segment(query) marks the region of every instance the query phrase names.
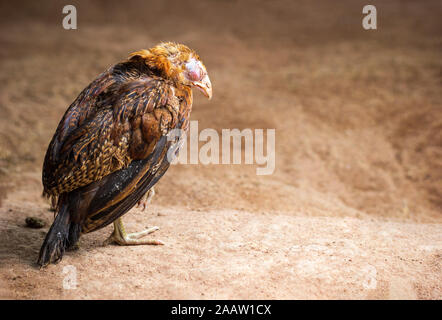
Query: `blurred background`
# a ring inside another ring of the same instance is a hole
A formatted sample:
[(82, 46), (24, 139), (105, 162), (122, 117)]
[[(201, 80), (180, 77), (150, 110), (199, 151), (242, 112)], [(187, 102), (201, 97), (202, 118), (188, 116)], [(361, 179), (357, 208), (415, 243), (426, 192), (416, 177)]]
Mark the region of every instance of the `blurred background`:
[[(415, 297), (440, 299), (440, 224), (422, 226), (419, 222), (442, 222), (442, 38), (441, 1), (368, 1), (350, 0), (328, 1), (207, 0), (175, 1), (57, 1), (0, 1), (0, 202), (1, 282), (7, 297), (97, 297), (198, 298), (257, 298), (352, 298)], [(173, 165), (157, 186), (157, 195), (145, 213), (134, 209), (127, 219), (129, 230), (141, 229), (147, 222), (161, 225), (160, 237), (170, 245), (162, 248), (100, 248), (110, 229), (86, 236), (80, 251), (65, 258), (62, 264), (74, 264), (81, 273), (82, 285), (80, 290), (68, 292), (60, 289), (60, 271), (55, 266), (45, 273), (34, 270), (33, 265), (45, 232), (23, 228), (25, 216), (37, 216), (50, 224), (53, 214), (42, 197), (41, 172), (44, 154), (58, 123), (68, 106), (97, 75), (136, 50), (151, 47), (161, 41), (183, 42), (197, 51), (206, 65), (213, 84), (213, 99), (208, 101), (196, 91), (191, 120), (199, 120), (199, 129), (276, 129), (276, 168), (272, 175), (256, 176), (256, 165)], [(367, 3), (377, 7), (377, 30), (364, 30), (362, 9)], [(77, 8), (77, 30), (64, 30), (62, 8), (70, 4)], [(365, 270), (377, 270), (378, 289), (369, 291), (359, 285)], [(302, 250), (302, 245), (325, 246), (323, 237), (329, 237), (326, 244), (334, 255)], [(413, 280), (395, 281), (391, 275)], [(348, 248), (347, 243), (353, 238), (358, 242)], [(45, 283), (46, 291), (38, 290)]]

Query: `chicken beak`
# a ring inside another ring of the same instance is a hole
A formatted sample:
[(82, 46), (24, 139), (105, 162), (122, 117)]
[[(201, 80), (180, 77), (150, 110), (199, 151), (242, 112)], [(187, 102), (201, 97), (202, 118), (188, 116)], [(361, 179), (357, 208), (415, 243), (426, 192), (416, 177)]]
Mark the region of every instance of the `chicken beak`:
[(212, 84), (207, 74), (201, 81), (199, 81), (193, 82), (193, 85), (199, 89), (209, 100), (212, 98)]

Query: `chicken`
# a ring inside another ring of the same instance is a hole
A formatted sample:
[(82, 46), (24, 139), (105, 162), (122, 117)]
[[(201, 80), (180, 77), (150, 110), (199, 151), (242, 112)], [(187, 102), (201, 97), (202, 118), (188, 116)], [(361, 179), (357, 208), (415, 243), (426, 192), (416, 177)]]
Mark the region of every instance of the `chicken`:
[[(61, 261), (65, 250), (75, 247), (81, 235), (100, 229), (113, 222), (114, 230), (107, 242), (115, 242), (121, 245), (146, 244), (162, 244), (162, 241), (140, 238), (158, 229), (157, 226), (131, 235), (125, 232), (121, 217), (136, 204), (146, 203), (145, 198), (150, 199), (154, 192), (153, 187), (167, 170), (172, 160), (169, 154), (176, 155), (188, 126), (192, 105), (192, 88), (197, 88), (208, 98), (212, 98), (212, 86), (205, 67), (197, 53), (184, 45), (166, 42), (149, 49), (132, 53), (128, 59), (113, 66), (99, 76), (82, 91), (63, 116), (49, 145), (44, 161), (42, 179), (44, 188), (43, 195), (51, 199), (55, 205), (56, 217), (42, 245), (37, 263), (42, 266)], [(180, 132), (172, 138), (168, 134), (172, 132)]]

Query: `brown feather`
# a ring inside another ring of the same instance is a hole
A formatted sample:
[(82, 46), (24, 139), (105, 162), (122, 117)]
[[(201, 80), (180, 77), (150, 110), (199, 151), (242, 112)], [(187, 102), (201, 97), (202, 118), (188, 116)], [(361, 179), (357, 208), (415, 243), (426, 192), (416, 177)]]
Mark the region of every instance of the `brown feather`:
[(96, 78), (89, 86), (85, 88), (67, 110), (60, 122), (47, 150), (44, 162), (42, 178), (45, 196), (51, 197), (53, 202), (57, 201), (57, 216), (40, 251), (39, 264), (43, 265), (60, 259), (65, 249), (75, 244), (81, 234), (99, 229), (110, 223), (128, 211), (161, 177), (169, 167), (168, 150), (174, 150), (179, 144), (178, 138), (170, 142), (166, 136), (172, 129), (179, 128), (187, 131), (192, 104), (192, 92), (189, 85), (183, 82), (183, 63), (192, 55), (199, 59), (194, 51), (182, 45), (171, 43), (163, 43), (151, 49), (135, 52), (126, 60), (113, 66)]

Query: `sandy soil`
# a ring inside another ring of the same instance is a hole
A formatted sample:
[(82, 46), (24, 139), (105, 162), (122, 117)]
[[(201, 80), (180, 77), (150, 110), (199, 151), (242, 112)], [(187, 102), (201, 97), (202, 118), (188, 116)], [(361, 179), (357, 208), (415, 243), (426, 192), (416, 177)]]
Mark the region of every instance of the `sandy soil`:
[[(374, 2), (378, 11), (378, 31), (364, 31), (361, 26), (363, 1), (319, 2), (301, 1), (295, 5), (290, 1), (180, 1), (146, 4), (142, 1), (118, 2), (70, 2), (77, 6), (79, 30), (63, 30), (60, 2), (28, 2), (0, 4), (0, 200), (0, 297), (25, 299), (144, 298), (191, 298), (366, 299), (442, 299), (442, 124), (440, 3), (404, 1)], [(204, 128), (276, 128), (276, 171), (270, 176), (256, 176), (256, 165), (174, 165), (160, 182), (152, 205), (144, 212), (135, 208), (124, 217), (129, 230), (137, 231), (151, 224), (162, 228), (152, 236), (167, 242), (165, 246), (118, 247), (100, 245), (111, 231), (111, 227), (82, 237), (80, 250), (68, 253), (61, 263), (40, 271), (34, 264), (46, 229), (26, 229), (24, 219), (35, 215), (50, 224), (53, 214), (41, 196), (41, 169), (44, 153), (61, 115), (79, 92), (99, 73), (134, 50), (147, 47), (165, 39), (186, 43), (199, 52), (208, 68), (215, 92), (211, 102), (196, 94), (192, 120), (198, 120), (200, 130)]]

